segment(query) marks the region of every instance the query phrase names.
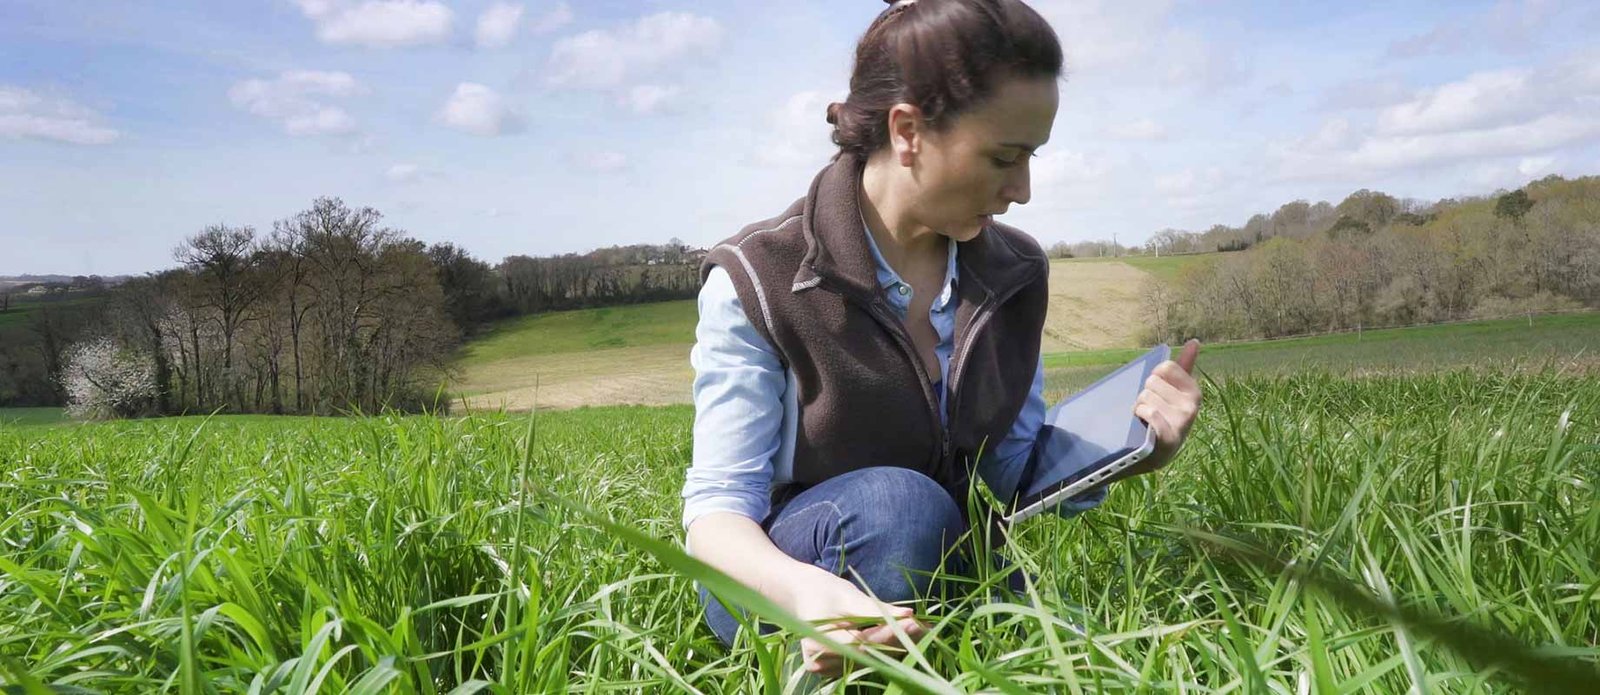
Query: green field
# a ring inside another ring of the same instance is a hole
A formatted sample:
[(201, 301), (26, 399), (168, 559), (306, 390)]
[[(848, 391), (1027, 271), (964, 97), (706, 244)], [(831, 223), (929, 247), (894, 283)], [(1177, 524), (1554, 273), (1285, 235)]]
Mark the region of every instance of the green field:
[(465, 346), (459, 364), (466, 369), (507, 359), (564, 353), (577, 353), (603, 349), (693, 342), (697, 311), (695, 301), (685, 300), (529, 315), (497, 324), (493, 330)]
[(0, 426), (11, 426), (44, 425), (69, 422), (61, 408), (30, 408), (0, 408)]
[[(780, 664), (787, 633), (742, 642), (728, 655), (701, 624), (688, 575), (715, 581), (679, 553), (679, 489), (690, 454), (690, 407), (580, 409), (539, 415), (530, 447), (526, 417), (189, 418), (61, 427), (0, 428), (0, 683), (73, 686), (107, 692), (779, 692), (789, 677)], [(1600, 636), (1600, 375), (1458, 370), (1381, 376), (1239, 376), (1212, 390), (1186, 452), (1163, 474), (1118, 484), (1105, 505), (1074, 520), (1042, 519), (1023, 525), (1007, 552), (1040, 578), (1034, 594), (991, 602), (983, 591), (927, 614), (932, 636), (903, 661), (876, 658), (867, 682), (891, 677), (916, 692), (1595, 692)]]
[[(464, 347), (456, 363), (453, 392), (482, 398), (487, 407), (529, 408), (536, 374), (542, 378), (543, 403), (564, 407), (587, 404), (687, 402), (693, 375), (686, 365), (698, 313), (692, 300), (535, 315), (508, 321)], [(1247, 374), (1274, 374), (1322, 370), (1344, 373), (1384, 372), (1517, 363), (1534, 367), (1546, 361), (1590, 370), (1600, 362), (1600, 312), (1378, 330), (1302, 338), (1205, 345), (1200, 362), (1203, 372), (1218, 379)], [(1053, 353), (1046, 355), (1047, 394), (1052, 400), (1083, 386), (1143, 351), (1135, 348)], [(1202, 256), (1069, 259), (1058, 263), (1129, 263), (1159, 274)]]
[(0, 312), (0, 330), (15, 326), (20, 326), (25, 323), (30, 312), (46, 308), (59, 308), (86, 307), (106, 301), (106, 294), (92, 294), (84, 295), (80, 293), (69, 295), (65, 298), (55, 297), (46, 299), (32, 298), (25, 295), (13, 295), (9, 309)]
[[(1538, 367), (1546, 363), (1591, 371), (1600, 365), (1600, 312), (1400, 328), (1277, 340), (1228, 343), (1203, 346), (1198, 365), (1205, 374), (1222, 379), (1244, 375), (1325, 371), (1338, 373), (1400, 372), (1460, 367)], [(1058, 396), (1094, 381), (1111, 367), (1130, 361), (1144, 351), (1137, 349), (1052, 354), (1045, 357), (1049, 395)]]
[(1144, 256), (1090, 257), (1068, 259), (1052, 261), (1058, 263), (1123, 263), (1170, 282), (1176, 280), (1181, 269), (1186, 266), (1219, 255), (1212, 253), (1205, 254), (1190, 254), (1171, 256)]

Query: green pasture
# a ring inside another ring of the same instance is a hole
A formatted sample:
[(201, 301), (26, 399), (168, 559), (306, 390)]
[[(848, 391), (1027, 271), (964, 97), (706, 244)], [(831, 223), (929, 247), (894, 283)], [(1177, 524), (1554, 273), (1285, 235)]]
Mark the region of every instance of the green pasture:
[(58, 424), (71, 421), (66, 417), (62, 408), (30, 407), (21, 408), (0, 408), (0, 427)]
[(586, 352), (603, 349), (693, 342), (697, 313), (696, 304), (692, 299), (531, 315), (501, 322), (486, 335), (471, 342), (463, 348), (459, 366), (466, 368), (480, 367), (497, 361), (539, 355)]
[[(1321, 371), (1339, 373), (1427, 371), (1460, 367), (1539, 367), (1546, 364), (1591, 370), (1600, 363), (1600, 312), (1592, 312), (1387, 329), (1288, 339), (1211, 344), (1203, 346), (1198, 364), (1205, 373), (1217, 378), (1250, 375)], [(1142, 354), (1139, 348), (1050, 354), (1045, 357), (1048, 391), (1057, 397), (1093, 381), (1105, 372)]]
[(1151, 274), (1160, 279), (1170, 282), (1175, 281), (1182, 268), (1208, 258), (1217, 257), (1217, 253), (1160, 256), (1147, 255), (1111, 257), (1090, 257), (1054, 260), (1055, 263), (1122, 263)]

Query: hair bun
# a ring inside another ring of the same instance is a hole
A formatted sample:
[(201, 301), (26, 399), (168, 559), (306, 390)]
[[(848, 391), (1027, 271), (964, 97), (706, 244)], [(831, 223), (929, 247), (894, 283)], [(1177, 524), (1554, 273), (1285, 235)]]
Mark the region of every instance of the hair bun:
[(833, 102), (827, 105), (826, 114), (826, 121), (831, 125), (837, 125), (839, 112), (843, 108), (843, 104), (839, 102)]

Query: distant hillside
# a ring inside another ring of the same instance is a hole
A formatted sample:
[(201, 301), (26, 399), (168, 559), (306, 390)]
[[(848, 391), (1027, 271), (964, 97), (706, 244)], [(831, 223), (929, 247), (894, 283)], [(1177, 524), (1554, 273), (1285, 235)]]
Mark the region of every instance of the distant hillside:
[(115, 286), (127, 280), (132, 276), (123, 275), (106, 277), (94, 275), (88, 276), (74, 276), (51, 274), (40, 275), (24, 274), (13, 276), (0, 276), (0, 290), (21, 286), (41, 284), (50, 285), (83, 285), (97, 282), (106, 286)]
[[(695, 301), (688, 300), (547, 313), (499, 322), (482, 337), (466, 344), (459, 353), (450, 390), (465, 398), (469, 407), (527, 409), (537, 402), (541, 408), (621, 403), (656, 404), (688, 402), (693, 376), (688, 360), (697, 318)], [(1201, 255), (1165, 259), (1096, 258), (1053, 261), (1051, 265), (1051, 296), (1042, 344), (1046, 353), (1133, 347), (1137, 344), (1140, 291), (1153, 274), (1176, 272), (1176, 268), (1204, 259)]]

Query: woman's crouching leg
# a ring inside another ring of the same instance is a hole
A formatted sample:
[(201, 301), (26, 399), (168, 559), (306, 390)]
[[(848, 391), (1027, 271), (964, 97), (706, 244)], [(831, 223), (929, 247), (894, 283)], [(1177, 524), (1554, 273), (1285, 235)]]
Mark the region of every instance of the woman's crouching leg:
[[(932, 577), (936, 571), (958, 572), (963, 565), (950, 553), (967, 528), (956, 502), (942, 487), (921, 472), (897, 467), (870, 467), (842, 474), (802, 491), (767, 521), (766, 529), (775, 546), (793, 558), (845, 577), (882, 602), (897, 603), (929, 595)], [(731, 644), (739, 622), (701, 588), (707, 622), (723, 643)]]

